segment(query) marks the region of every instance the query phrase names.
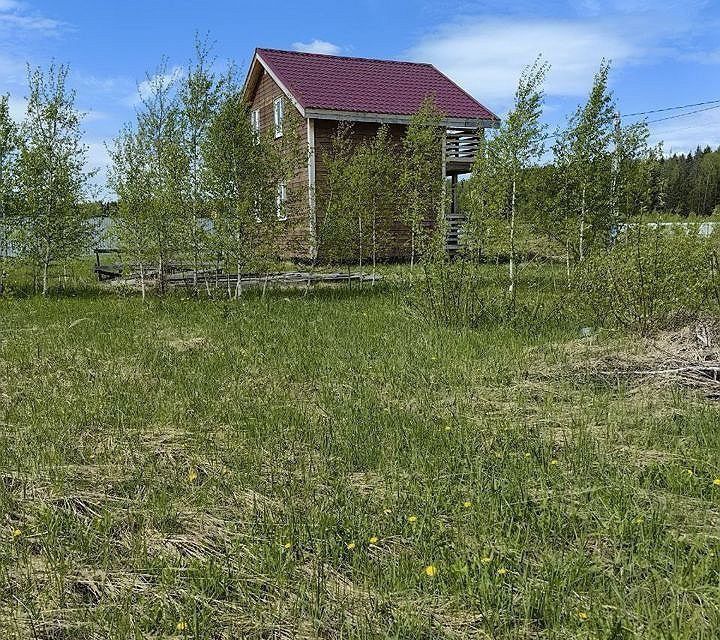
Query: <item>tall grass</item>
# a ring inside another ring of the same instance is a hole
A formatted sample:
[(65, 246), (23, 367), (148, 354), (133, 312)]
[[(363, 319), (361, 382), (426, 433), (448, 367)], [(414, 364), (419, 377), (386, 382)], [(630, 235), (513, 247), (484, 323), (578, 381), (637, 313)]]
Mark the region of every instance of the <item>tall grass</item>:
[(474, 330), (419, 321), (392, 285), (347, 291), (283, 292), (231, 302), (166, 297), (143, 305), (138, 299), (97, 296), (3, 299), (0, 333), (0, 638), (189, 638), (468, 638), (574, 638), (578, 637), (711, 638), (720, 626), (719, 574), (720, 462), (716, 407), (671, 392), (631, 393), (562, 375), (576, 360), (577, 325), (548, 317), (528, 331), (487, 323)]

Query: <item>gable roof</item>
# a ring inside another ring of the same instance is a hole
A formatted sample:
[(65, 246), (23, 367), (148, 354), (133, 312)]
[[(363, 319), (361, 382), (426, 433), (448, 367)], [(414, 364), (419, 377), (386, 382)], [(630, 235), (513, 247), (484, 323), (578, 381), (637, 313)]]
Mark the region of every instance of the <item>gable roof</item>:
[(253, 90), (253, 79), (257, 79), (256, 64), (260, 63), (293, 101), (305, 117), (334, 117), (344, 116), (348, 119), (371, 119), (391, 121), (407, 121), (419, 108), (426, 97), (431, 96), (448, 123), (477, 125), (480, 120), (484, 126), (494, 126), (499, 121), (495, 115), (431, 64), (347, 57), (258, 48), (246, 84), (246, 90)]

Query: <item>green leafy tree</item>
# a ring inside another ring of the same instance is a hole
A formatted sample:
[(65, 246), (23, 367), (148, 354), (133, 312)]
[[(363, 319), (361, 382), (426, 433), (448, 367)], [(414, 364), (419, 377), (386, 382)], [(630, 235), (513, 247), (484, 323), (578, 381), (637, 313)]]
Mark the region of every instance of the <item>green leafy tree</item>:
[(4, 292), (6, 278), (9, 267), (9, 255), (11, 239), (14, 226), (17, 222), (16, 176), (18, 153), (18, 128), (10, 115), (8, 95), (0, 95), (0, 295)]
[(207, 252), (210, 239), (208, 222), (211, 217), (211, 202), (204, 163), (205, 157), (203, 151), (206, 147), (211, 124), (220, 104), (224, 79), (218, 77), (212, 72), (213, 60), (210, 46), (206, 41), (196, 38), (194, 60), (189, 64), (179, 87), (181, 142), (181, 152), (185, 158), (182, 167), (187, 171), (181, 177), (181, 188), (177, 196), (179, 201), (181, 230), (184, 245), (191, 253), (193, 268), (194, 286), (197, 286), (197, 276), (203, 255)]
[(523, 200), (529, 198), (530, 176), (529, 170), (540, 158), (544, 151), (545, 127), (540, 121), (542, 114), (544, 94), (541, 86), (550, 66), (539, 58), (524, 70), (520, 78), (512, 109), (502, 123), (496, 135), (480, 146), (472, 178), (475, 184), (474, 188), (484, 190), (483, 198), (475, 203), (483, 208), (474, 214), (484, 222), (473, 227), (477, 230), (491, 228), (495, 234), (499, 228), (506, 239), (509, 256), (509, 282), (508, 289), (511, 308), (515, 306), (517, 282), (517, 239), (518, 213)]
[(123, 254), (138, 266), (143, 300), (146, 296), (146, 264), (156, 258), (155, 246), (156, 220), (154, 183), (150, 163), (151, 150), (148, 140), (129, 127), (125, 127), (109, 150), (112, 163), (109, 175), (109, 184), (116, 194), (118, 199), (117, 205), (112, 211), (113, 230)]
[(360, 198), (367, 221), (366, 226), (370, 231), (370, 252), (374, 277), (379, 253), (384, 251), (392, 240), (393, 232), (392, 228), (393, 222), (399, 218), (398, 211), (400, 207), (398, 188), (401, 176), (398, 150), (391, 140), (390, 132), (387, 126), (381, 126), (374, 137), (366, 145), (362, 158), (364, 167), (365, 187)]
[(353, 129), (351, 124), (340, 122), (332, 138), (329, 150), (323, 153), (323, 165), (326, 171), (326, 177), (316, 195), (316, 209), (317, 213), (316, 232), (317, 254), (322, 260), (343, 262), (352, 260), (357, 246), (356, 230), (357, 226), (356, 205), (353, 195), (355, 187), (352, 168), (355, 146), (352, 140)]
[[(444, 240), (445, 187), (442, 171), (442, 143), (444, 132), (442, 126), (442, 115), (431, 98), (427, 98), (416, 113), (412, 116), (403, 141), (405, 158), (402, 177), (400, 183), (405, 202), (402, 208), (402, 221), (410, 229), (410, 265), (412, 269), (418, 256), (430, 248), (438, 248)], [(437, 246), (432, 243), (433, 239), (437, 240)]]
[(240, 91), (228, 84), (223, 99), (209, 130), (204, 152), (207, 175), (213, 206), (213, 226), (216, 245), (228, 265), (234, 267), (238, 275), (235, 298), (242, 293), (241, 275), (244, 268), (250, 267), (267, 271), (269, 265), (278, 255), (278, 240), (281, 233), (295, 217), (299, 194), (293, 193), (288, 184), (300, 167), (303, 154), (298, 134), (299, 124), (292, 113), (285, 114), (282, 137), (276, 139), (271, 130), (257, 133), (251, 127), (249, 110)]
[[(129, 254), (153, 262), (156, 266), (159, 290), (164, 293), (166, 275), (169, 262), (182, 252), (183, 227), (180, 212), (185, 201), (187, 184), (184, 178), (188, 175), (188, 157), (183, 151), (181, 112), (176, 93), (177, 73), (169, 68), (164, 60), (153, 75), (149, 75), (139, 88), (140, 103), (134, 128), (127, 128), (115, 142), (113, 157), (112, 183), (123, 192), (128, 201), (124, 204), (120, 201), (117, 213), (116, 225), (122, 249)], [(134, 196), (127, 187), (138, 181), (138, 193)], [(137, 208), (137, 216), (129, 209), (130, 205)], [(144, 282), (144, 264), (141, 278)]]
[(345, 205), (353, 212), (354, 228), (353, 232), (357, 258), (362, 273), (365, 258), (371, 260), (374, 275), (380, 251), (387, 246), (391, 231), (392, 220), (397, 219), (397, 187), (399, 176), (399, 155), (393, 147), (388, 126), (380, 126), (373, 137), (356, 146), (346, 165), (350, 176), (349, 201)]
[(555, 233), (564, 231), (567, 252), (572, 251), (581, 262), (599, 239), (605, 238), (612, 224), (612, 151), (611, 144), (614, 133), (615, 108), (612, 96), (608, 89), (609, 63), (603, 61), (595, 77), (587, 102), (572, 115), (565, 130), (558, 134), (554, 147), (555, 162), (561, 188), (558, 208), (563, 218), (549, 221)]
[(47, 294), (49, 285), (49, 270), (52, 265), (77, 255), (86, 248), (93, 236), (93, 226), (86, 207), (81, 206), (87, 196), (91, 174), (85, 171), (87, 149), (82, 143), (81, 116), (75, 106), (75, 93), (67, 88), (68, 67), (51, 65), (46, 72), (38, 68), (28, 73), (29, 93), (26, 117), (21, 127), (20, 152), (17, 167), (17, 183), (20, 221), (18, 237), (18, 246), (22, 256), (32, 265), (35, 274), (40, 274), (43, 295)]

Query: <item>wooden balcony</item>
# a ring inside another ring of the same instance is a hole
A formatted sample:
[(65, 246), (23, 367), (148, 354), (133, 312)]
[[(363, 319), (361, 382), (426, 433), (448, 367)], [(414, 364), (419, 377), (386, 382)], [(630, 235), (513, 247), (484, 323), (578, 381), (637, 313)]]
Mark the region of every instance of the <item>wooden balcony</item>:
[(455, 175), (470, 172), (480, 145), (480, 141), (476, 130), (468, 130), (450, 129), (446, 131), (444, 152), (445, 162), (445, 171), (446, 175)]

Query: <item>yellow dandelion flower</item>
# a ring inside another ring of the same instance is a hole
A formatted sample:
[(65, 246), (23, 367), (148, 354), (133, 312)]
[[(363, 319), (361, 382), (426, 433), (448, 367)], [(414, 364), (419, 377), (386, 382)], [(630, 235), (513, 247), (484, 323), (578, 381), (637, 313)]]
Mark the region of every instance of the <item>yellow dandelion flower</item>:
[(686, 474), (689, 476), (693, 476), (693, 470), (688, 468), (687, 470), (686, 468)]
[(433, 565), (427, 565), (424, 570), (425, 574), (429, 577), (435, 577), (437, 574), (437, 568)]
[(507, 569), (506, 569), (502, 567), (497, 570), (497, 574), (500, 575), (504, 575), (507, 573)]
[(713, 484), (716, 486), (720, 486), (720, 478), (716, 478), (713, 480)]
[(451, 429), (451, 427), (449, 426), (445, 426), (445, 431), (450, 431)]
[(579, 614), (578, 615), (579, 619), (583, 620), (583, 621), (588, 619), (589, 618), (589, 614), (587, 612), (581, 611), (577, 613)]
[(22, 531), (21, 530), (16, 528), (12, 531), (12, 535), (13, 539), (16, 539), (22, 535)]
[(188, 481), (192, 483), (193, 482), (198, 478), (197, 473), (195, 469), (191, 468), (188, 472)]
[(372, 544), (376, 544), (378, 541), (379, 540), (377, 536), (371, 536), (369, 539), (369, 543)]
[(177, 623), (176, 627), (177, 631), (181, 632), (186, 630), (187, 628), (187, 624), (186, 622), (181, 620)]
[(292, 543), (288, 542), (284, 544), (284, 549), (290, 549), (292, 547)]
[(392, 509), (388, 508), (386, 508), (382, 510), (385, 515), (388, 515), (392, 513)]
[(550, 465), (554, 466), (558, 464), (558, 460), (557, 459), (553, 459), (550, 461)]
[(472, 502), (468, 500), (467, 500), (463, 502), (463, 507), (468, 508), (469, 508), (472, 506)]
[(525, 458), (530, 458), (530, 455), (532, 455), (528, 452), (527, 451), (524, 455)]
[(346, 544), (346, 546), (348, 550), (352, 550), (355, 549), (356, 545), (356, 543), (355, 542), (351, 542)]
[(413, 515), (412, 515), (408, 517), (408, 522), (413, 523), (417, 521), (417, 516)]
[(483, 564), (487, 564), (491, 563), (492, 560), (491, 557), (485, 556), (481, 558), (481, 563)]

